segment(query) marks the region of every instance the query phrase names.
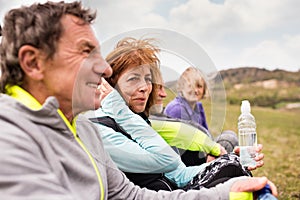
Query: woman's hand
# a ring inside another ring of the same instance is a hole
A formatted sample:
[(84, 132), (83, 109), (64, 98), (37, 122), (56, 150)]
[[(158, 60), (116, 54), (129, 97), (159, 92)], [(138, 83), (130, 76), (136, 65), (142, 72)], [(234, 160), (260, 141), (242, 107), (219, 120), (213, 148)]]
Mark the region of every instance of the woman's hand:
[(100, 100), (100, 106), (102, 101), (109, 93), (111, 93), (113, 91), (113, 87), (102, 77), (101, 78), (101, 83), (98, 87), (97, 89), (100, 91), (99, 102)]
[(224, 147), (219, 144), (220, 150), (220, 156), (221, 156), (228, 153)]
[[(256, 150), (257, 154), (255, 158), (254, 158), (256, 162), (256, 166), (252, 167), (248, 167), (248, 170), (255, 170), (255, 169), (263, 166), (264, 164), (263, 157), (264, 159), (264, 155), (265, 154), (261, 153), (263, 146), (262, 144), (258, 144), (256, 147)], [(239, 155), (240, 151), (240, 147), (235, 147), (234, 149), (234, 153), (238, 155)]]
[[(218, 156), (221, 156), (228, 153), (225, 148), (218, 143), (217, 143), (220, 149), (220, 155)], [(206, 162), (210, 162), (216, 159), (216, 156), (215, 156), (208, 154), (207, 157)]]

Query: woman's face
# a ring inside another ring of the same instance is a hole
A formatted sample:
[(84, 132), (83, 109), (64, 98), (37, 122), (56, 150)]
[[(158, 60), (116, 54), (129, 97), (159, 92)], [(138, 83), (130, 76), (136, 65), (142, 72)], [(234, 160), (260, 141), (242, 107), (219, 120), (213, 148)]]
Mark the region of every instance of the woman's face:
[(203, 79), (199, 79), (195, 81), (194, 82), (194, 83), (189, 82), (191, 81), (187, 81), (184, 85), (182, 93), (184, 98), (189, 102), (195, 102), (199, 101), (203, 98), (204, 94), (205, 87), (204, 85), (204, 81)]
[(139, 113), (144, 111), (150, 94), (152, 90), (152, 78), (151, 74), (150, 67), (149, 65), (142, 65), (137, 67), (133, 65), (132, 67), (130, 66), (122, 73), (117, 82), (117, 88), (124, 99), (132, 111), (136, 113)]

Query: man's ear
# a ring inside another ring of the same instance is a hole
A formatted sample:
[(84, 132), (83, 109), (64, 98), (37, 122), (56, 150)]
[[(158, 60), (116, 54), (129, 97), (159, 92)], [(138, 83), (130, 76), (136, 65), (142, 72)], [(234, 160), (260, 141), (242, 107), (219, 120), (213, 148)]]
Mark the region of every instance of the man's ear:
[(41, 54), (40, 50), (30, 45), (23, 45), (19, 50), (18, 56), (20, 65), (26, 75), (32, 79), (37, 81), (42, 79), (43, 77), (43, 72), (44, 70), (42, 66), (41, 65)]

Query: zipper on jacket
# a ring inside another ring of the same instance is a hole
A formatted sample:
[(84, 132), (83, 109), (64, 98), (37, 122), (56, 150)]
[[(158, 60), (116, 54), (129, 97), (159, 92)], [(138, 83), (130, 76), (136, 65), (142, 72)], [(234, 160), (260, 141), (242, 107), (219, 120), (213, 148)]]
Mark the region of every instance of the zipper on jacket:
[(100, 195), (100, 200), (104, 200), (104, 189), (101, 176), (97, 166), (94, 159), (91, 155), (90, 153), (85, 146), (76, 133), (75, 132), (74, 136), (76, 140), (84, 151), (85, 151), (89, 158), (92, 163), (93, 166), (96, 172), (100, 187), (101, 197)]
[[(76, 132), (76, 127), (71, 126), (71, 125), (62, 112), (58, 109), (57, 111), (60, 116), (61, 116), (65, 123), (73, 134), (74, 137), (77, 142), (85, 152), (88, 156), (92, 164), (97, 176), (99, 184), (100, 190), (100, 200), (104, 200), (104, 189), (102, 180), (101, 175), (99, 171), (95, 161), (94, 159), (79, 137)], [(75, 126), (76, 124), (75, 122), (77, 117), (73, 119), (74, 123)]]

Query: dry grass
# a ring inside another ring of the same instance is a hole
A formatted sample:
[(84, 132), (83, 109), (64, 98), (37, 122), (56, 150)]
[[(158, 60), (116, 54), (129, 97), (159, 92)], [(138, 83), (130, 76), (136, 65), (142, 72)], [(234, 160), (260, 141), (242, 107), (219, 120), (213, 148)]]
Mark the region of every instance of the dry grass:
[[(258, 142), (264, 145), (263, 153), (265, 154), (264, 160), (265, 164), (262, 168), (258, 169), (252, 173), (256, 176), (266, 176), (270, 179), (277, 185), (279, 193), (279, 199), (285, 200), (288, 199), (300, 199), (300, 125), (299, 120), (300, 110), (289, 111), (279, 110), (275, 110), (270, 108), (252, 107), (252, 114), (256, 117), (257, 125)], [(226, 120), (224, 125), (224, 129), (229, 129), (237, 131), (237, 119), (240, 113), (239, 106), (228, 105), (226, 110)], [(206, 108), (209, 120), (209, 105)]]
[[(266, 176), (275, 183), (278, 189), (279, 195), (278, 200), (285, 200), (289, 199), (293, 200), (300, 199), (300, 119), (300, 109), (289, 111), (269, 108), (257, 107), (252, 107), (252, 113), (256, 119), (257, 125), (258, 143), (263, 144), (263, 152), (265, 156), (264, 160), (265, 164), (262, 168), (257, 169), (252, 173), (256, 176)], [(223, 128), (223, 130), (229, 129), (237, 132), (237, 120), (240, 113), (240, 106), (227, 104), (226, 111), (225, 122)], [(210, 99), (203, 101), (203, 102), (207, 117), (208, 122), (210, 125), (211, 109)], [(167, 90), (168, 96), (164, 103), (165, 105), (176, 96), (175, 94)]]

